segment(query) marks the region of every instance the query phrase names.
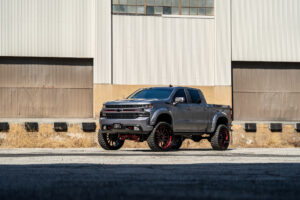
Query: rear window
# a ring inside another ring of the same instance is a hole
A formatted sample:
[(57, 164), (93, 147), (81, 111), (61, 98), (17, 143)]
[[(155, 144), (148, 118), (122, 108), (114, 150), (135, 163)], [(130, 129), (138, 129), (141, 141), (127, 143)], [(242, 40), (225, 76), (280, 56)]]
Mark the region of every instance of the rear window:
[(191, 100), (192, 102), (190, 103), (198, 103), (196, 104), (201, 103), (201, 98), (199, 94), (198, 90), (188, 89), (189, 95), (190, 93)]
[(133, 94), (132, 95), (127, 98), (129, 99), (165, 99), (169, 98), (173, 90), (173, 88), (148, 88)]

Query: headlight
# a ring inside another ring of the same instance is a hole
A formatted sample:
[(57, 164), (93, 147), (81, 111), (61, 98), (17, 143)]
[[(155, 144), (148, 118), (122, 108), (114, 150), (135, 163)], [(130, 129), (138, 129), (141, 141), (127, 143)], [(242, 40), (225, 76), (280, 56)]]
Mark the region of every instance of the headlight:
[(146, 104), (148, 105), (144, 105), (144, 109), (149, 109), (153, 108), (153, 105), (151, 104)]
[(102, 109), (105, 109), (106, 107), (105, 103), (104, 105), (103, 103)]

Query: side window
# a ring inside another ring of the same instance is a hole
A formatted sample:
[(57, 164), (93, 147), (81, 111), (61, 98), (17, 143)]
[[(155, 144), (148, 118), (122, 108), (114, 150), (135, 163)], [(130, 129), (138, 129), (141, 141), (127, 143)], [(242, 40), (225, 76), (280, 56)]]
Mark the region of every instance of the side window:
[(184, 103), (188, 102), (187, 101), (187, 99), (184, 89), (179, 89), (175, 94), (173, 99), (174, 101), (176, 97), (184, 97), (185, 98), (185, 102)]
[(192, 103), (196, 103), (197, 104), (201, 103), (201, 98), (199, 94), (198, 90), (188, 89), (188, 91), (190, 95)]

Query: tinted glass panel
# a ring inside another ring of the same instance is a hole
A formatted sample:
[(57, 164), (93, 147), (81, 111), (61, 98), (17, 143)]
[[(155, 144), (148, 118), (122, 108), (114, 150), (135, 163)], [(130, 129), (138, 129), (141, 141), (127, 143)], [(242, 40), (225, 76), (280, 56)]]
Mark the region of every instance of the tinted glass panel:
[(127, 6), (123, 5), (120, 5), (120, 13), (126, 13), (127, 11)]
[(163, 14), (171, 14), (171, 7), (168, 7), (164, 6), (163, 9)]
[(201, 100), (198, 90), (196, 90), (188, 89), (188, 91), (190, 95), (192, 103), (201, 103)]
[(155, 7), (155, 14), (162, 14), (163, 10), (163, 7)]
[(147, 6), (146, 11), (147, 14), (154, 14), (154, 7), (152, 6)]
[(137, 6), (137, 13), (142, 14), (144, 13), (144, 6)]
[(207, 0), (206, 5), (206, 7), (214, 7), (214, 0)]
[(119, 5), (113, 5), (113, 12), (118, 13), (119, 11)]
[(112, 13), (117, 14), (121, 13), (124, 14), (128, 13), (129, 14), (158, 15), (163, 15), (161, 14), (170, 15), (201, 15), (214, 16), (214, 0), (112, 0)]
[(154, 0), (147, 0), (146, 3), (146, 5), (154, 5)]
[(173, 90), (173, 88), (148, 88), (150, 89), (145, 89), (137, 93), (130, 96), (129, 99), (167, 99), (171, 94)]
[(179, 89), (175, 94), (173, 99), (174, 101), (176, 97), (184, 97), (185, 101), (183, 102), (186, 103), (187, 102), (186, 93), (185, 95), (184, 89)]
[(137, 0), (137, 5), (144, 5), (144, 0)]
[(128, 0), (128, 4), (131, 5), (136, 5), (137, 1), (138, 0)]

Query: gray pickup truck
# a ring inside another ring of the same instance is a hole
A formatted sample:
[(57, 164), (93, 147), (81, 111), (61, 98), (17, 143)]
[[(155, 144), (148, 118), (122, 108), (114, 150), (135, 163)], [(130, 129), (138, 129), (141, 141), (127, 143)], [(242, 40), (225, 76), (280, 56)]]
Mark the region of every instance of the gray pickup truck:
[(184, 139), (189, 138), (197, 142), (203, 139), (207, 139), (211, 144), (213, 149), (218, 150), (225, 150), (229, 147), (231, 123), (231, 111), (230, 106), (207, 104), (203, 94), (200, 90), (187, 87), (171, 87), (154, 87), (141, 89), (135, 92), (126, 99), (117, 101), (111, 101), (104, 104), (100, 114), (100, 129), (98, 135), (98, 140), (101, 147), (107, 150), (116, 150), (122, 147), (125, 140), (134, 140), (140, 142), (146, 141), (151, 149), (155, 151), (160, 151), (175, 150), (180, 148)]

